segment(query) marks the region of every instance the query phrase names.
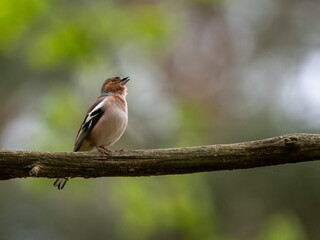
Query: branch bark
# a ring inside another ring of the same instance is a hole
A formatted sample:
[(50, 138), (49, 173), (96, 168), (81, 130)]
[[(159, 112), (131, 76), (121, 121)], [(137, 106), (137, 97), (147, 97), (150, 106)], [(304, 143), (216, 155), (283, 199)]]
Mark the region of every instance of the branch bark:
[(49, 178), (66, 177), (80, 177), (89, 178), (113, 176), (144, 176), (193, 173), (221, 170), (243, 169), (290, 163), (320, 160), (320, 134), (292, 134), (256, 141), (231, 144), (224, 144), (184, 148), (176, 148), (152, 150), (139, 150), (118, 152), (114, 152), (109, 155), (103, 155), (99, 153), (87, 153), (89, 152), (75, 153), (71, 152), (65, 153), (41, 152), (19, 151), (0, 151), (0, 180), (27, 177), (45, 177)]

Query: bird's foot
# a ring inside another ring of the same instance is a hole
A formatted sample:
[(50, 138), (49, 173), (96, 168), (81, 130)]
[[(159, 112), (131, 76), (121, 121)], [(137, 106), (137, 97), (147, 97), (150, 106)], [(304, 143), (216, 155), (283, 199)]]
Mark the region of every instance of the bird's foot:
[(123, 152), (125, 150), (123, 149), (119, 149), (121, 150), (117, 150), (114, 152)]
[(112, 151), (108, 149), (103, 146), (98, 146), (100, 147), (96, 147), (99, 152), (105, 154), (110, 155), (108, 154), (112, 153)]

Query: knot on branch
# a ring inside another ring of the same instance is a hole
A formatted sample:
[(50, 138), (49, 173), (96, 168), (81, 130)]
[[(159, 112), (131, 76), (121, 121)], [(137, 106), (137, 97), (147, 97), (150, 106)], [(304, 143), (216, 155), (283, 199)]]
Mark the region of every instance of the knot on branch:
[(38, 176), (38, 175), (40, 171), (40, 166), (38, 165), (34, 165), (36, 166), (33, 166), (31, 170), (29, 172), (29, 176), (35, 177)]
[(296, 150), (300, 148), (298, 141), (298, 137), (294, 136), (289, 136), (284, 139), (285, 145), (287, 148), (288, 149), (292, 150)]

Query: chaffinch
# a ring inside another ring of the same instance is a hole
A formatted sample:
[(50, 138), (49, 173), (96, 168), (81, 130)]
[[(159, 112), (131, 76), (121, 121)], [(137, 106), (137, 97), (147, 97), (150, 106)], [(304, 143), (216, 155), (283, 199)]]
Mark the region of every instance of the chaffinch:
[[(129, 77), (121, 78), (116, 77), (105, 80), (101, 89), (101, 94), (89, 109), (83, 122), (78, 132), (75, 143), (74, 152), (83, 151), (90, 151), (96, 148), (99, 152), (106, 153), (112, 152), (106, 148), (112, 145), (119, 140), (126, 128), (128, 120), (128, 115), (126, 97), (126, 84), (129, 80)], [(54, 183), (54, 187), (58, 187), (59, 190), (63, 189), (68, 179), (69, 178), (58, 178)]]

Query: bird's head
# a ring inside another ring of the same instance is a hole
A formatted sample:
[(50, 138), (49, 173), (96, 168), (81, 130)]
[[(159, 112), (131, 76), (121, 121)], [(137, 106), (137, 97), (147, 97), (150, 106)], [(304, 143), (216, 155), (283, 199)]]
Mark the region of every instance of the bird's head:
[(112, 78), (108, 78), (103, 84), (101, 90), (101, 94), (118, 93), (125, 96), (126, 94), (126, 83), (130, 80), (129, 77), (122, 78), (118, 77), (114, 77)]

